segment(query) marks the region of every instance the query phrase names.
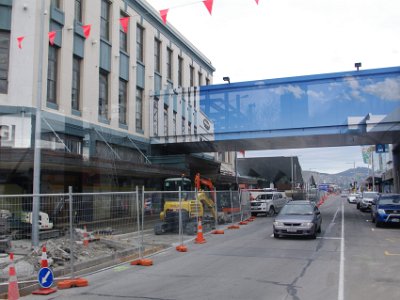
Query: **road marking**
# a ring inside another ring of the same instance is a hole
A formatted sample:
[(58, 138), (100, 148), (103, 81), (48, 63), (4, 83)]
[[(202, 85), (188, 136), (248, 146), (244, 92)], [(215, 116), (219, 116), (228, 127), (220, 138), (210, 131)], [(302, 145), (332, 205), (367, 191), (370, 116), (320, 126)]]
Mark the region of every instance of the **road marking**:
[(339, 277), (338, 296), (338, 300), (344, 300), (344, 258), (345, 260), (344, 253), (345, 248), (344, 245), (344, 206), (343, 201), (342, 199), (341, 212), (342, 219), (341, 226), (341, 236), (340, 255), (340, 260)]
[(400, 256), (400, 253), (391, 253), (387, 251), (384, 251), (384, 254), (387, 256)]
[(321, 239), (334, 240), (342, 240), (342, 237), (317, 237), (317, 239)]

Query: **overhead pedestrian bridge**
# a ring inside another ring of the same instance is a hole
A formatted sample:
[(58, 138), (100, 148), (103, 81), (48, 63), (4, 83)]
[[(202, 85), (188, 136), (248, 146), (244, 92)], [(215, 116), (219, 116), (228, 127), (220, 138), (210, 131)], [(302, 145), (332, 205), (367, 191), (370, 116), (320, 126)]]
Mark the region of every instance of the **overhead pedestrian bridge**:
[[(194, 118), (193, 122), (197, 129), (195, 133), (171, 134), (152, 138), (152, 145), (171, 153), (185, 153), (298, 148), (387, 144), (397, 144), (400, 140), (400, 67), (387, 68), (315, 75), (202, 86), (194, 90), (198, 108), (203, 117)], [(182, 90), (175, 91), (171, 97), (180, 97), (184, 100), (193, 95)], [(193, 103), (195, 116), (196, 108), (196, 103)]]

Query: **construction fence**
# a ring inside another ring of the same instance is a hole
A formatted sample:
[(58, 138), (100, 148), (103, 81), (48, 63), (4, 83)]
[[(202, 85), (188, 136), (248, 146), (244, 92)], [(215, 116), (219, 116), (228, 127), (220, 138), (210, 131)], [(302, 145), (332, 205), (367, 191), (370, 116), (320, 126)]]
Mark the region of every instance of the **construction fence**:
[[(110, 265), (150, 254), (194, 238), (197, 232), (199, 219), (203, 224), (203, 232), (207, 232), (229, 223), (239, 222), (250, 217), (250, 204), (248, 195), (239, 191), (195, 191), (191, 192), (181, 191), (168, 192), (162, 191), (148, 191), (143, 188), (130, 192), (90, 193), (70, 193), (34, 195), (0, 195), (0, 251), (4, 253), (14, 252), (18, 281), (34, 280), (40, 267), (41, 246), (46, 245), (51, 268), (53, 268), (56, 277), (68, 276), (96, 264), (97, 267)], [(39, 247), (33, 247), (32, 235), (33, 201), (39, 201)], [(4, 283), (3, 288), (8, 279), (8, 258), (6, 254), (0, 256), (0, 267), (2, 271), (0, 281)]]

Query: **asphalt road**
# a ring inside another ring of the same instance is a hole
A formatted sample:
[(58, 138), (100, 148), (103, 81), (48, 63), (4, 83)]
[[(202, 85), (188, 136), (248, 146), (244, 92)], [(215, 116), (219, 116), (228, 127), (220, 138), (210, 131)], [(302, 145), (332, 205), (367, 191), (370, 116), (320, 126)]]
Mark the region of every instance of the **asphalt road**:
[(272, 217), (259, 217), (254, 221), (236, 230), (225, 230), (225, 235), (205, 235), (207, 243), (198, 245), (191, 242), (186, 243), (189, 250), (186, 254), (178, 252), (173, 248), (152, 257), (154, 265), (150, 267), (123, 265), (85, 277), (90, 283), (90, 287), (61, 290), (49, 296), (29, 296), (22, 299), (147, 299), (167, 300), (210, 299), (226, 300), (235, 299), (305, 299), (309, 300), (378, 299), (400, 299), (400, 228), (383, 228), (375, 229), (374, 224), (369, 221), (369, 214), (358, 211), (354, 206), (338, 196), (331, 196), (320, 208), (323, 219), (322, 232), (316, 240), (300, 238), (287, 238), (273, 239), (272, 234)]

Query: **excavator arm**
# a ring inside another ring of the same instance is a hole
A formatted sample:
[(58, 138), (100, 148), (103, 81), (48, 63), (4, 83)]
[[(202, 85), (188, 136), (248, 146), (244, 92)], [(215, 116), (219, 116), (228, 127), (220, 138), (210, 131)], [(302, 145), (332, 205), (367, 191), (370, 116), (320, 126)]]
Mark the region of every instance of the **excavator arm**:
[[(215, 210), (216, 201), (215, 200), (216, 198), (214, 186), (211, 180), (206, 178), (202, 178), (198, 172), (195, 177), (195, 186), (198, 192), (198, 199), (206, 206), (210, 209), (212, 216), (217, 220), (217, 216)], [(206, 186), (209, 190), (210, 195), (211, 193), (211, 199), (208, 195), (204, 190), (202, 186)]]

